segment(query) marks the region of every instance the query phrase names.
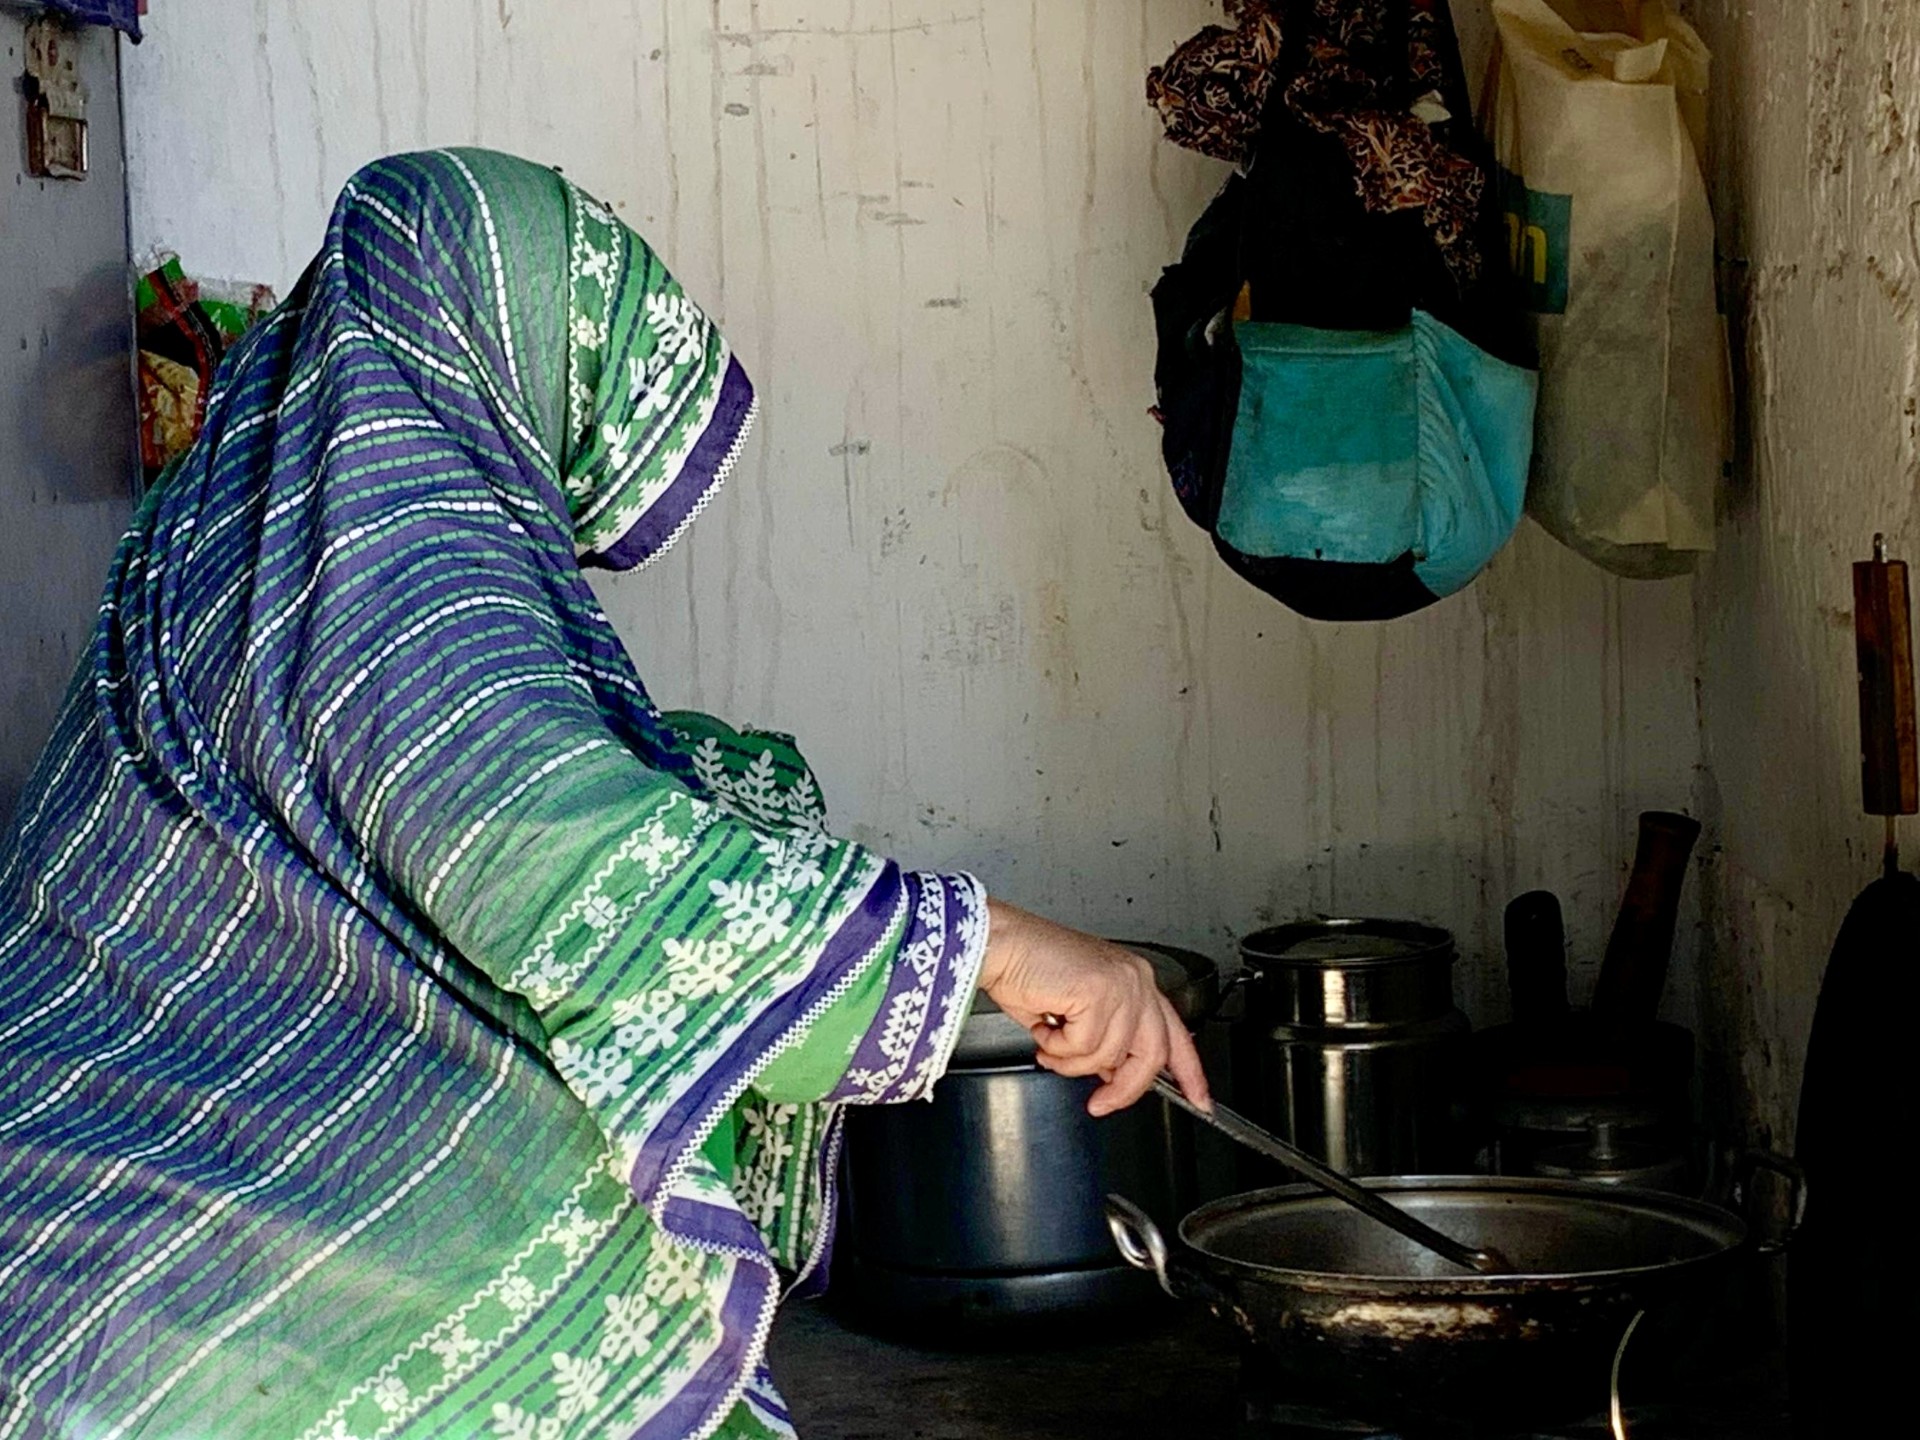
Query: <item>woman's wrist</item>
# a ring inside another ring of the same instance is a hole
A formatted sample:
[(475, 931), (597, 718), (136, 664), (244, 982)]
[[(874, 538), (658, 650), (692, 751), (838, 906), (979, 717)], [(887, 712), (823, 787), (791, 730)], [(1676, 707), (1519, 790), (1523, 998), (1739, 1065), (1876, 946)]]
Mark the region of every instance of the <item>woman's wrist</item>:
[(988, 896), (987, 900), (988, 934), (985, 955), (980, 971), (979, 988), (991, 993), (1006, 975), (1024, 943), (1022, 936), (1031, 917), (1026, 912)]

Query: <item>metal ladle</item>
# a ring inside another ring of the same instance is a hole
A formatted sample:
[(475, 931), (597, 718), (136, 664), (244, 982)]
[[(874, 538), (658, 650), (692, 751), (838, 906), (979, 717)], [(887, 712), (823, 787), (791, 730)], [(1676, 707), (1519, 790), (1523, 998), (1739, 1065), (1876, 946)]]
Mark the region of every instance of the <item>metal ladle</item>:
[(1164, 1072), (1156, 1079), (1154, 1089), (1166, 1100), (1240, 1144), (1278, 1162), (1300, 1174), (1325, 1191), (1443, 1259), (1482, 1274), (1512, 1274), (1513, 1267), (1498, 1250), (1471, 1248), (1422, 1222), (1347, 1176), (1219, 1103), (1207, 1111), (1188, 1099), (1172, 1076)]
[[(1474, 1249), (1423, 1223), (1335, 1169), (1216, 1101), (1208, 1111), (1188, 1099), (1172, 1075), (1163, 1070), (1154, 1082), (1155, 1091), (1172, 1104), (1236, 1142), (1300, 1174), (1330, 1194), (1425, 1249), (1454, 1264), (1482, 1274), (1509, 1274), (1514, 1268), (1496, 1248)], [(1067, 1023), (1063, 1016), (1043, 1012), (1040, 1021), (1050, 1029), (1061, 1030)]]

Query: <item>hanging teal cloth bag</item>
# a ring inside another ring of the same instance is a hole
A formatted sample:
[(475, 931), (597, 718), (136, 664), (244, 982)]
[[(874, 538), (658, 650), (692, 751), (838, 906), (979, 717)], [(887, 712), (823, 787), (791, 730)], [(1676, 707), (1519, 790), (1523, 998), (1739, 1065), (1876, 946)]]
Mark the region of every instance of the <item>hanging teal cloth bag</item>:
[(1285, 559), (1392, 566), (1410, 560), (1413, 575), (1435, 599), (1463, 588), (1509, 539), (1521, 514), (1530, 454), (1536, 375), (1491, 356), (1424, 311), (1415, 310), (1410, 325), (1393, 332), (1330, 330), (1270, 322), (1242, 322), (1234, 328), (1244, 370), (1214, 531), (1222, 546), (1253, 562)]
[(1280, 33), (1248, 167), (1218, 194), (1153, 292), (1158, 347), (1155, 380), (1165, 462), (1179, 501), (1233, 571), (1300, 614), (1325, 621), (1385, 620), (1412, 613), (1464, 588), (1513, 534), (1521, 511), (1532, 444), (1534, 361), (1483, 142), (1473, 128), (1463, 72), (1443, 0), (1264, 0), (1260, 12)]

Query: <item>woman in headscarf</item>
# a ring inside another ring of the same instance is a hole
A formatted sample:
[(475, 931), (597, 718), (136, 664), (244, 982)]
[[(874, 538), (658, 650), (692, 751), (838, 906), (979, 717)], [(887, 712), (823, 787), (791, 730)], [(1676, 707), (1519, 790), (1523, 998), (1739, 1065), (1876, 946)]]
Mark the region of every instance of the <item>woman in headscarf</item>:
[(1138, 959), (987, 899), (971, 877), (911, 873), (829, 833), (814, 780), (789, 740), (654, 708), (587, 585), (581, 566), (639, 567), (671, 546), (727, 475), (752, 417), (751, 388), (725, 343), (640, 239), (555, 172), (486, 152), (441, 152), (382, 161), (352, 179), (297, 293), (223, 367), (200, 442), (149, 495), (119, 550), (88, 654), (0, 858), (0, 1439), (747, 1437), (792, 1433), (762, 1360), (776, 1300), (821, 1278), (830, 1230), (837, 1105), (923, 1097), (939, 1076), (978, 985), (1035, 1032), (1042, 1064), (1068, 1075), (1101, 1074), (1096, 1113), (1133, 1102), (1164, 1064), (1204, 1098), (1192, 1045)]

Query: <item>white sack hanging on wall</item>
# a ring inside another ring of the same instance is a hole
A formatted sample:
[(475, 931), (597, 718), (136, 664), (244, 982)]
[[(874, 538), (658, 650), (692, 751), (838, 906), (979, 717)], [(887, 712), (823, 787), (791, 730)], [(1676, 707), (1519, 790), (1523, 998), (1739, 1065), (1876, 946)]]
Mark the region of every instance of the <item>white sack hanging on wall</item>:
[(1528, 510), (1551, 534), (1610, 571), (1635, 578), (1682, 574), (1712, 547), (1715, 498), (1729, 451), (1730, 390), (1724, 325), (1715, 302), (1713, 224), (1702, 170), (1709, 54), (1694, 29), (1654, 0), (1492, 0), (1500, 46), (1485, 109), (1503, 182), (1509, 249), (1536, 324), (1542, 376)]

